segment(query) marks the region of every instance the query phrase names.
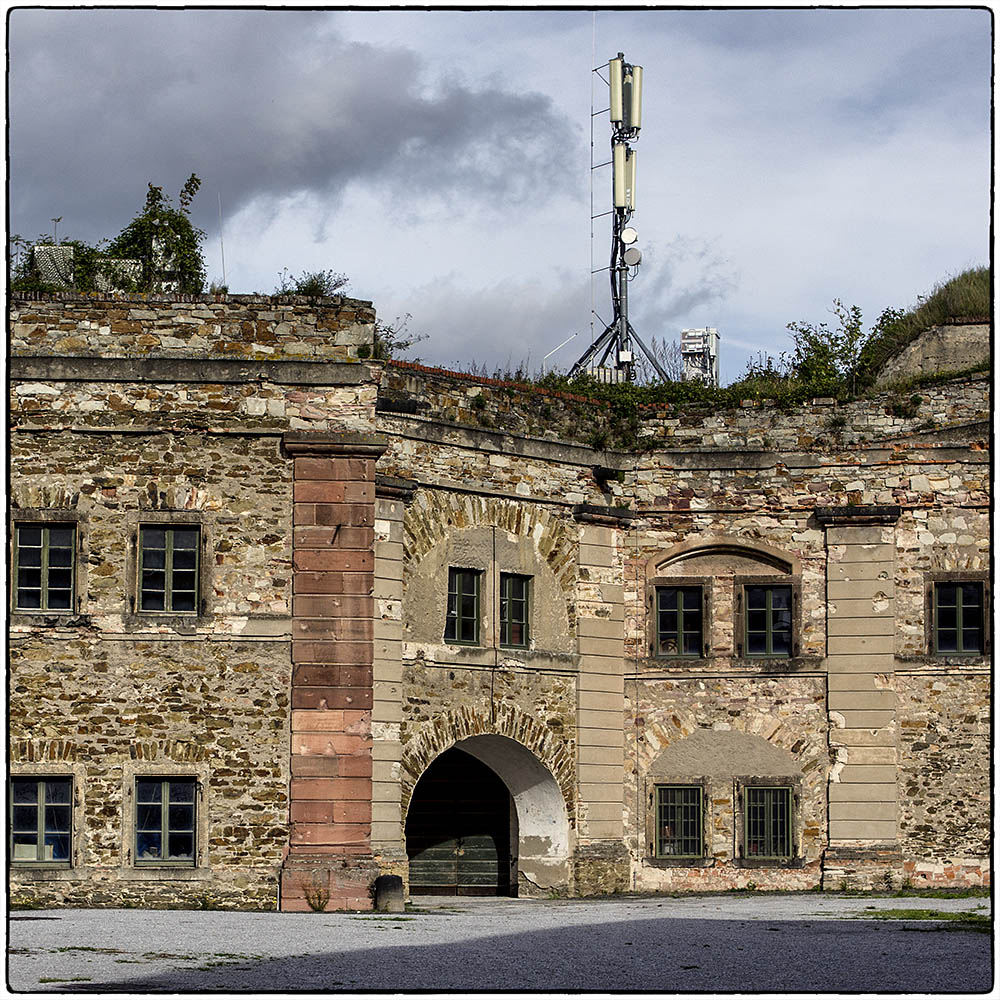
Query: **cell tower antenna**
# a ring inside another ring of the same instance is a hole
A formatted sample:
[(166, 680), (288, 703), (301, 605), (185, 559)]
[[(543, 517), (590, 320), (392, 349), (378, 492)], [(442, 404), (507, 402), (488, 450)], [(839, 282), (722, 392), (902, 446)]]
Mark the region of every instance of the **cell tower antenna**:
[[(628, 319), (628, 283), (636, 274), (642, 253), (635, 244), (638, 237), (636, 230), (629, 225), (635, 208), (637, 154), (629, 145), (637, 140), (641, 127), (642, 67), (626, 62), (622, 52), (606, 64), (610, 94), (611, 152), (611, 164), (613, 205), (612, 214), (612, 246), (609, 266), (613, 312), (611, 322), (569, 370), (570, 378), (591, 368), (605, 380), (633, 382), (635, 377), (633, 342), (639, 347), (661, 378), (667, 382), (667, 375), (652, 353), (635, 332)], [(599, 73), (603, 66), (592, 71)]]

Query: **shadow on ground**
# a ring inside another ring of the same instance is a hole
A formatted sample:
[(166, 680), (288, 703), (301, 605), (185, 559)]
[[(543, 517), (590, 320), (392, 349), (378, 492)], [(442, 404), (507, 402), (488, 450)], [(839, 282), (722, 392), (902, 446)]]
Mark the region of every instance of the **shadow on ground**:
[(408, 923), (381, 923), (369, 948), (246, 961), (205, 968), (186, 966), (159, 975), (60, 985), (61, 991), (94, 992), (224, 991), (239, 992), (460, 990), (465, 992), (511, 990), (535, 991), (778, 992), (988, 992), (992, 986), (991, 935), (934, 924), (848, 920), (782, 921), (696, 920), (642, 920), (489, 936), (438, 944), (406, 944)]

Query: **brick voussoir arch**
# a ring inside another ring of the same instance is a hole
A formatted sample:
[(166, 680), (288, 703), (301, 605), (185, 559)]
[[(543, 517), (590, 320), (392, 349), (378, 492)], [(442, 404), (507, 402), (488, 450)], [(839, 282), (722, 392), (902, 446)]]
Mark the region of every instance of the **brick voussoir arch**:
[(512, 704), (504, 703), (498, 707), (495, 719), (491, 720), (488, 714), (466, 706), (446, 712), (420, 726), (415, 734), (406, 742), (401, 761), (401, 804), (404, 821), (414, 789), (421, 775), (438, 756), (461, 740), (480, 735), (499, 735), (509, 738), (531, 752), (552, 775), (562, 795), (570, 822), (574, 822), (575, 761), (573, 748), (558, 738), (544, 725)]
[(441, 489), (421, 488), (408, 506), (404, 522), (403, 548), (405, 568), (416, 563), (451, 532), (465, 528), (495, 526), (519, 537), (535, 537), (539, 557), (550, 566), (562, 589), (569, 597), (575, 592), (575, 557), (577, 536), (573, 527), (553, 512), (539, 505), (497, 498), (455, 494)]

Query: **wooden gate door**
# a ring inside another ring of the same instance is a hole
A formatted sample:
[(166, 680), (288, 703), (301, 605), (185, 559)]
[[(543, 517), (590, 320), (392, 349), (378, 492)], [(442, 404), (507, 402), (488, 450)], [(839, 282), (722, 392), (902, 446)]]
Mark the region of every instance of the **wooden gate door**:
[(452, 747), (433, 762), (418, 782), (411, 800), (406, 826), (406, 839), (409, 864), (411, 894), (508, 895), (510, 890), (510, 795), (502, 780), (486, 765), (463, 751)]

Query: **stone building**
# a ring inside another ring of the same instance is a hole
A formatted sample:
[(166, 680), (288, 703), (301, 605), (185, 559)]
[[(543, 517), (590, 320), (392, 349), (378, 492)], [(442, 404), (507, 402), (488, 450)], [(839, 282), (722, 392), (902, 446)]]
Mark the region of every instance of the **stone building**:
[(16, 903), (313, 909), (366, 908), (378, 873), (402, 874), (410, 893), (582, 894), (634, 890), (989, 884), (990, 380), (985, 374), (841, 405), (821, 399), (790, 413), (756, 405), (716, 414), (653, 408), (641, 414), (639, 448), (603, 449), (607, 412), (575, 397), (371, 358), (374, 316), (370, 302), (239, 296), (92, 297), (67, 293), (14, 297), (10, 313), (9, 728), (11, 899)]

